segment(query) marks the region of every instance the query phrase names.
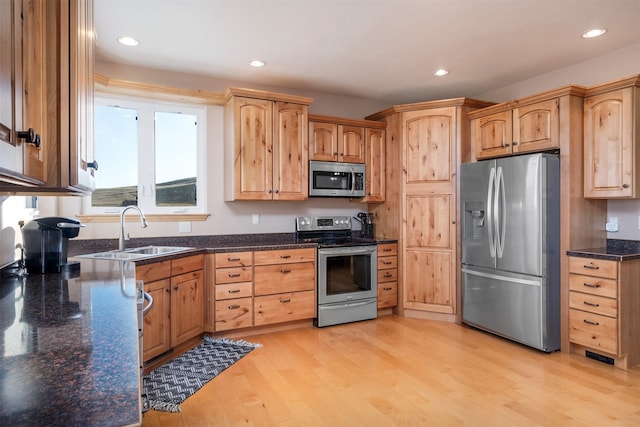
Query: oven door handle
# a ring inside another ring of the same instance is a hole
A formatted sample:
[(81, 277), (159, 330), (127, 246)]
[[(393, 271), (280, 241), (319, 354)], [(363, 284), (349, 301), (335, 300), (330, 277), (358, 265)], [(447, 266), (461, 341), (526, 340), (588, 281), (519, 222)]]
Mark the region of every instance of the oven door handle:
[(364, 254), (372, 254), (377, 253), (377, 246), (351, 246), (331, 248), (318, 248), (318, 255), (341, 255)]
[(377, 305), (377, 300), (374, 299), (372, 300), (357, 302), (350, 303), (350, 302), (335, 304), (323, 305), (319, 305), (318, 309), (325, 310), (340, 310), (345, 308), (346, 307), (354, 307), (367, 305), (376, 303)]

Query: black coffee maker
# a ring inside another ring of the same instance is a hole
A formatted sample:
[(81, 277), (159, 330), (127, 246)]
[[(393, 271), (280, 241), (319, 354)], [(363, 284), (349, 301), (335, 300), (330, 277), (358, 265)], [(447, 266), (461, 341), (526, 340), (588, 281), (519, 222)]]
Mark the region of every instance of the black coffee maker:
[(44, 217), (32, 220), (23, 226), (22, 230), (25, 264), (28, 272), (41, 274), (48, 273), (59, 273), (79, 270), (80, 266), (78, 262), (67, 263), (67, 242), (69, 238), (78, 237), (79, 229), (85, 225), (73, 219), (58, 217)]
[(375, 234), (374, 231), (374, 226), (372, 220), (374, 214), (363, 212), (359, 212), (356, 219), (361, 225), (361, 232), (360, 236), (363, 238), (373, 239)]

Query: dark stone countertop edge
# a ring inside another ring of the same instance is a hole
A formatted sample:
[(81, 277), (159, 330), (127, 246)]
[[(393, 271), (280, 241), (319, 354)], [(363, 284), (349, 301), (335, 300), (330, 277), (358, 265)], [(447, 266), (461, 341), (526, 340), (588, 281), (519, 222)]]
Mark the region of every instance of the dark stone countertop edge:
[(616, 239), (608, 239), (606, 243), (606, 247), (579, 249), (571, 250), (567, 251), (567, 255), (585, 258), (619, 261), (628, 261), (638, 259), (640, 259), (640, 241)]

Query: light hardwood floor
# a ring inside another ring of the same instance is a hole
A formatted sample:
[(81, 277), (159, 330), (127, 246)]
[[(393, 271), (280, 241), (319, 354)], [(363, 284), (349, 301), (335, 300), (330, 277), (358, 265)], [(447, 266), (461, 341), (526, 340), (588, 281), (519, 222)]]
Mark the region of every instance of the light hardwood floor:
[(504, 426), (640, 426), (640, 367), (626, 371), (579, 356), (560, 353), (546, 354), (462, 325), (385, 315), (375, 320), (323, 328), (307, 328), (248, 337), (246, 339), (263, 345), (226, 370), (183, 403), (181, 414), (148, 411), (142, 420), (145, 426)]

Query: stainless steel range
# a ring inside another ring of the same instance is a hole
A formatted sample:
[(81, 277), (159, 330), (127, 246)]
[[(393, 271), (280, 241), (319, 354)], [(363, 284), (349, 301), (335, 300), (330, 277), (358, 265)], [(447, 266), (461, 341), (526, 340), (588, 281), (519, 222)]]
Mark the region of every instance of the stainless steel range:
[(347, 216), (323, 216), (321, 217), (296, 217), (296, 235), (299, 241), (318, 243), (317, 284), (317, 298), (318, 304), (317, 317), (314, 324), (319, 327), (377, 318), (377, 246), (373, 240), (354, 238), (351, 233), (351, 218)]

